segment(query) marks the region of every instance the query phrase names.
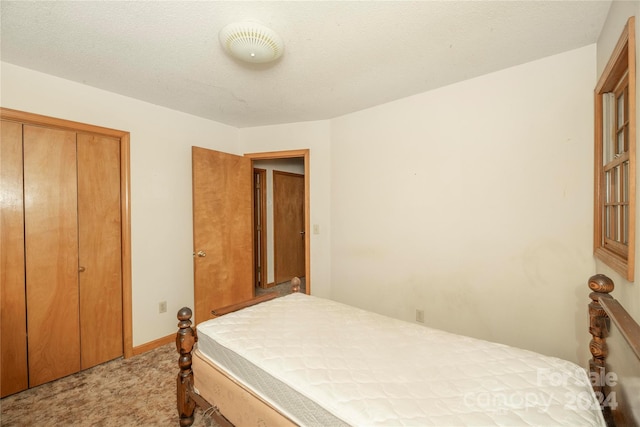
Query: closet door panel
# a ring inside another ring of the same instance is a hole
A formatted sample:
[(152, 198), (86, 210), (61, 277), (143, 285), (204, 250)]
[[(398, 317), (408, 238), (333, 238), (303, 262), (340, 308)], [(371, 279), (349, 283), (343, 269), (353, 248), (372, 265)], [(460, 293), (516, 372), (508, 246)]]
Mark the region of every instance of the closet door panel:
[(1, 274), (0, 317), (1, 332), (0, 339), (1, 360), (0, 365), (1, 397), (26, 389), (28, 385), (27, 360), (26, 313), (25, 301), (23, 191), (22, 124), (2, 120), (0, 124), (0, 192), (2, 201), (0, 215), (0, 270)]
[(121, 236), (120, 179), (120, 139), (84, 134), (77, 134), (78, 170), (78, 207), (80, 283), (80, 308), (81, 368), (85, 369), (123, 355), (122, 313)]
[(78, 269), (77, 192), (76, 155), (76, 137), (74, 132), (42, 128), (24, 125), (24, 176), (26, 267), (27, 296), (29, 385), (32, 387), (78, 371), (80, 367)]

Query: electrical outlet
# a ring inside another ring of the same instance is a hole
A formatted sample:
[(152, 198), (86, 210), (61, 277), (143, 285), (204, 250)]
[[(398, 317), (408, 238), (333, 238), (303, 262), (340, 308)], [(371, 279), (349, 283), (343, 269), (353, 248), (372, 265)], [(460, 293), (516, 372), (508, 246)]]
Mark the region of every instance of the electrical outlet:
[(420, 323), (424, 323), (425, 320), (424, 315), (424, 310), (418, 309), (416, 309), (416, 321)]
[(159, 313), (163, 313), (167, 312), (167, 303), (166, 301), (162, 301), (161, 303), (160, 301), (158, 308), (159, 306)]

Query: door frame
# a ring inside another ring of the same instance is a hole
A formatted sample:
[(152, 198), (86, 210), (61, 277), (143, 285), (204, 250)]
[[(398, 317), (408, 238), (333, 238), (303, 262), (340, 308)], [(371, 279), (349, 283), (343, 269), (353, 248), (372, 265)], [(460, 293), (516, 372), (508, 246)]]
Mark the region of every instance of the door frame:
[(84, 132), (119, 138), (120, 142), (120, 196), (121, 216), (122, 288), (123, 326), (123, 352), (125, 358), (134, 356), (132, 326), (132, 291), (131, 258), (131, 215), (130, 202), (131, 198), (130, 181), (130, 132), (118, 130), (36, 114), (0, 107), (0, 119), (38, 126), (43, 126), (78, 132)]
[(296, 150), (277, 151), (271, 152), (245, 153), (244, 156), (254, 160), (269, 160), (289, 158), (303, 158), (304, 164), (304, 188), (305, 192), (304, 209), (304, 216), (305, 240), (305, 290), (306, 294), (310, 294), (311, 285), (310, 268), (310, 191), (310, 160), (309, 162), (310, 153), (310, 149), (298, 149)]

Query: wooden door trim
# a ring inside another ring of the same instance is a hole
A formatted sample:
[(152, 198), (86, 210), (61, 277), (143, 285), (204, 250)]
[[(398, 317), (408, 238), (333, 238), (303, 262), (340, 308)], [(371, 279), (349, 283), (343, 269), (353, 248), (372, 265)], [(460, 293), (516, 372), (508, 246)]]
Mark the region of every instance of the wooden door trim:
[(121, 200), (122, 275), (123, 333), (123, 349), (125, 358), (133, 356), (132, 311), (131, 247), (130, 176), (130, 136), (129, 132), (87, 124), (36, 114), (0, 107), (0, 119), (38, 126), (96, 134), (120, 138)]
[(39, 126), (45, 126), (51, 128), (56, 128), (66, 130), (72, 130), (78, 132), (85, 132), (120, 138), (125, 135), (129, 135), (129, 132), (82, 123), (31, 113), (0, 107), (0, 114), (2, 119)]
[(132, 319), (132, 278), (131, 239), (131, 210), (130, 206), (131, 194), (130, 151), (130, 136), (129, 132), (125, 132), (120, 136), (121, 146), (120, 157), (121, 185), (121, 211), (122, 237), (122, 269), (123, 323), (123, 335), (124, 357), (127, 358), (134, 356), (133, 346)]
[(310, 294), (311, 285), (310, 264), (310, 244), (311, 240), (310, 235), (310, 149), (299, 149), (297, 150), (276, 151), (270, 152), (247, 153), (243, 155), (253, 160), (267, 160), (289, 158), (295, 158), (300, 157), (304, 159), (304, 179), (305, 199), (304, 203), (305, 213), (304, 217), (305, 227), (305, 234), (308, 238), (305, 239), (305, 293)]

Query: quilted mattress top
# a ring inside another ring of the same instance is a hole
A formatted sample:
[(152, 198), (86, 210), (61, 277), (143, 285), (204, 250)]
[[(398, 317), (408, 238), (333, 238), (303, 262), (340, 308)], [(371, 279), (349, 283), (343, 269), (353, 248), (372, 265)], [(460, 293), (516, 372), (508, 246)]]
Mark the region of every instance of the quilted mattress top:
[(205, 335), (232, 354), (248, 362), (317, 404), (336, 417), (353, 426), (499, 425), (503, 426), (526, 425), (605, 426), (604, 420), (584, 369), (567, 361), (504, 345), (458, 335), (387, 317), (328, 300), (301, 294), (293, 294), (198, 324), (200, 340)]

